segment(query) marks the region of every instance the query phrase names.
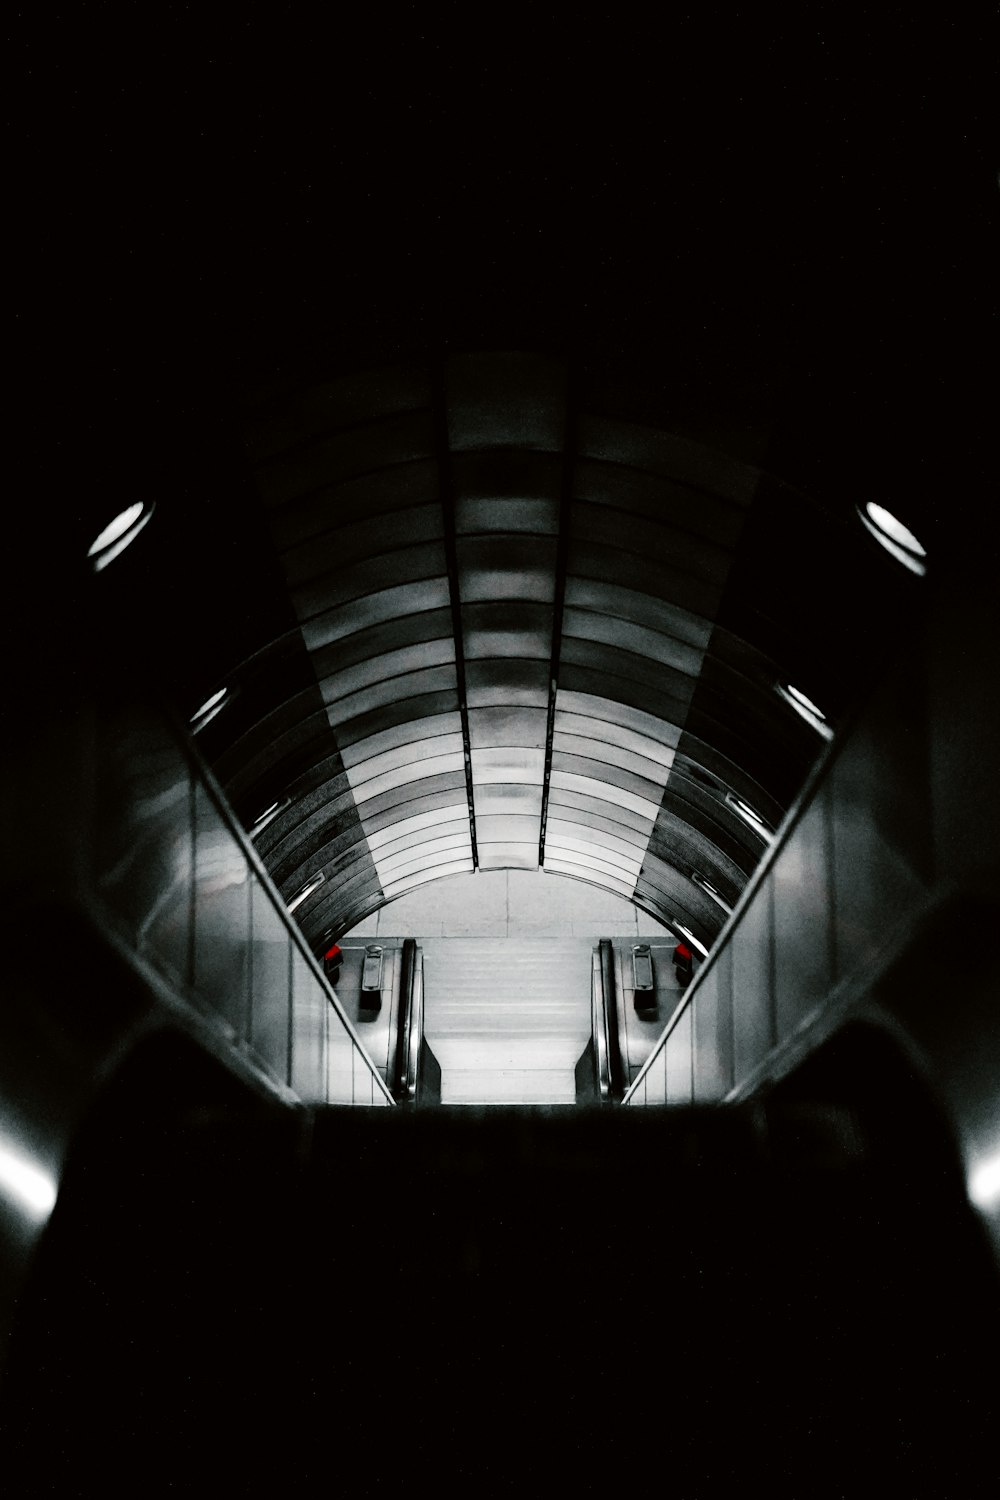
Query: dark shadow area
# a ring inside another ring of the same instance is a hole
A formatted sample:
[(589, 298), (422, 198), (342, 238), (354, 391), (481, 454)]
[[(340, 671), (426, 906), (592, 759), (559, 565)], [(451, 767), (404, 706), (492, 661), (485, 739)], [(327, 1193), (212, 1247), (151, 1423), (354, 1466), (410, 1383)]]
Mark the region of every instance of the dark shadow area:
[(405, 1473), (434, 1474), (437, 1492), (459, 1495), (471, 1484), (590, 1491), (669, 1482), (693, 1493), (740, 1482), (749, 1465), (766, 1465), (772, 1494), (843, 1494), (875, 1482), (914, 1494), (970, 1493), (996, 1465), (993, 1394), (985, 1378), (998, 1332), (994, 1275), (965, 1202), (952, 1148), (920, 1087), (880, 1037), (849, 1035), (759, 1105), (727, 1110), (246, 1111), (226, 1102), (226, 1088), (180, 1047), (151, 1048), (113, 1083), (79, 1142), (23, 1314), (6, 1396), (8, 1462), (29, 1462), (40, 1487), (67, 1494), (154, 1469), (154, 1486), (216, 1479), (236, 1493), (265, 1492), (264, 1469), (277, 1463), (289, 1484), (335, 1476), (365, 1493), (395, 1487)]

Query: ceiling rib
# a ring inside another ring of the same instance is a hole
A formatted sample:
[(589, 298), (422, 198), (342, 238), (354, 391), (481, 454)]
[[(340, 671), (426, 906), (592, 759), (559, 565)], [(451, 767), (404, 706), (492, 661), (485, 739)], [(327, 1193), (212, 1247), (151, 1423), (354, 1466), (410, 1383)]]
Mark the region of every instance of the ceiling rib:
[(544, 868), (546, 833), (555, 726), (569, 550), (575, 469), (578, 440), (577, 389), (574, 367), (571, 363), (566, 370), (566, 409), (555, 568), (549, 689), (543, 773), (538, 862), (540, 868)]
[(443, 364), (437, 361), (432, 374), (432, 397), (435, 445), (438, 459), (445, 556), (454, 643), (456, 681), (460, 715), (473, 870), (479, 869), (470, 733), (456, 536), (456, 494), (447, 418), (446, 389)]

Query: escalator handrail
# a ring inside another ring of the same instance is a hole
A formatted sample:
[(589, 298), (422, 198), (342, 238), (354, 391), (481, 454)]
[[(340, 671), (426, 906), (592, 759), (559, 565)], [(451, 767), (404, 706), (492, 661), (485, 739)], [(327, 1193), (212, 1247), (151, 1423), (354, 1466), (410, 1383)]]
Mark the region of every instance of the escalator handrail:
[(611, 1083), (606, 1008), (600, 950), (595, 950), (592, 957), (592, 1031), (595, 1049), (595, 1068), (599, 1100), (604, 1101), (609, 1097)]
[(420, 1051), (423, 1026), (423, 982), (422, 957), (418, 948), (414, 957), (406, 1063), (406, 1074), (404, 1082), (404, 1098), (415, 1101), (417, 1089)]
[(413, 1102), (416, 1098), (422, 1028), (423, 994), (422, 975), (422, 954), (414, 939), (404, 939), (402, 954), (398, 1035), (393, 1083), (393, 1091), (397, 1102)]

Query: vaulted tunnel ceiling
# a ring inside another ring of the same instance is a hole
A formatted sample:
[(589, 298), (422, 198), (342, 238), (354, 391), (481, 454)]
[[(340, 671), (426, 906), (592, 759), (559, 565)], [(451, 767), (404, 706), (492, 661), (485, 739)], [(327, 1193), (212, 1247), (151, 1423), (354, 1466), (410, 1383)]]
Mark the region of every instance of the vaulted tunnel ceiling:
[[(933, 559), (966, 546), (993, 500), (991, 330), (995, 323), (995, 161), (979, 116), (988, 92), (975, 26), (923, 32), (887, 14), (860, 38), (848, 16), (762, 29), (759, 16), (671, 20), (666, 45), (623, 20), (568, 25), (532, 10), (480, 38), (417, 14), (389, 27), (379, 12), (345, 22), (335, 51), (259, 22), (209, 38), (200, 12), (122, 77), (119, 38), (47, 33), (21, 113), (16, 429), (25, 542), (11, 543), (11, 667), (69, 694), (88, 646), (77, 603), (101, 595), (109, 670), (120, 690), (167, 694), (185, 717), (223, 687), (229, 695), (197, 737), (248, 829), (277, 804), (253, 837), (287, 900), (324, 875), (295, 913), (315, 945), (414, 883), (470, 867), (534, 866), (598, 882), (711, 942), (726, 913), (737, 897), (766, 844), (736, 802), (775, 826), (825, 743), (778, 690), (794, 686), (837, 725), (914, 615), (920, 587), (865, 534), (856, 507), (883, 500), (924, 539)], [(94, 537), (118, 510), (156, 498), (156, 516), (133, 548), (97, 579), (76, 577)]]
[[(316, 947), (396, 896), (434, 879), (479, 869), (535, 868), (592, 882), (628, 899), (709, 947), (826, 740), (780, 690), (793, 685), (836, 722), (859, 685), (858, 659), (902, 587), (847, 505), (825, 508), (760, 465), (759, 440), (735, 427), (727, 440), (640, 400), (570, 359), (534, 352), (486, 351), (372, 369), (259, 397), (246, 416), (246, 454), (268, 546), (279, 560), (295, 623), (226, 675), (227, 699), (199, 733), (202, 746), (289, 903), (313, 886), (295, 914)], [(858, 608), (831, 633), (842, 579), (852, 578)], [(823, 557), (822, 569), (802, 569), (807, 557)]]

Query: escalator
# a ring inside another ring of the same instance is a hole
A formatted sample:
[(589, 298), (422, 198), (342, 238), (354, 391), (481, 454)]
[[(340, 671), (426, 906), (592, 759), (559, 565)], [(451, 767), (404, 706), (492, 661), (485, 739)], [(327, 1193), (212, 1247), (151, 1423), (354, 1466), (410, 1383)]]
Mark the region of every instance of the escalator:
[[(966, 868), (955, 807), (935, 781), (938, 886), (901, 878), (899, 845), (870, 825), (888, 796), (875, 731), (843, 739), (784, 828), (709, 958), (671, 1011), (658, 997), (660, 1036), (641, 1065), (626, 1033), (649, 999), (627, 1002), (614, 943), (603, 941), (591, 963), (593, 1056), (576, 1071), (576, 1105), (547, 1108), (419, 1107), (441, 1097), (422, 1018), (419, 945), (400, 944), (382, 1074), (346, 1001), (330, 985), (196, 755), (152, 713), (114, 710), (61, 735), (59, 784), (87, 790), (66, 800), (40, 871), (29, 865), (2, 925), (7, 993), (0, 1017), (2, 1271), (10, 1324), (0, 1405), (6, 1490), (9, 1494), (183, 1493), (208, 1486), (236, 1495), (328, 1486), (367, 1495), (425, 1483), (439, 1493), (667, 1491), (698, 1497), (763, 1483), (771, 1495), (988, 1495), (998, 1475), (996, 1223), (996, 889), (989, 870)], [(934, 719), (954, 756), (960, 734), (943, 712)], [(924, 759), (906, 772), (922, 792)]]
[(383, 939), (378, 943), (353, 943), (346, 939), (324, 955), (324, 970), (338, 1002), (390, 1096), (397, 1104), (425, 1106), (440, 1102), (440, 1066), (426, 1039), (424, 1023), (424, 975), (423, 950), (414, 939)]
[(590, 964), (590, 941), (579, 936), (521, 936), (515, 937), (434, 937), (421, 939), (426, 983), (426, 1029), (429, 1043), (442, 1068), (442, 1100), (446, 1105), (573, 1105), (578, 1094), (574, 1068), (588, 1042), (591, 1028), (587, 993)]
[[(441, 1495), (529, 1488), (538, 1493), (665, 1488), (693, 1496), (731, 1489), (764, 1472), (771, 1494), (973, 1494), (996, 1469), (994, 1352), (1000, 1331), (995, 1269), (981, 1221), (972, 1213), (953, 1133), (932, 1094), (884, 1028), (853, 1023), (772, 1086), (739, 1104), (657, 1108), (367, 1108), (291, 1102), (213, 1044), (214, 1025), (165, 1024), (161, 981), (84, 916), (63, 912), (63, 938), (103, 1001), (86, 1009), (55, 969), (33, 962), (52, 913), (7, 935), (11, 998), (33, 996), (35, 1054), (44, 1042), (63, 1063), (102, 1056), (86, 1094), (59, 1093), (66, 1120), (58, 1197), (24, 1269), (4, 1265), (17, 1290), (0, 1401), (5, 1477), (9, 1494), (177, 1493), (209, 1484), (236, 1495), (324, 1484), (377, 1495), (421, 1476)], [(395, 1092), (419, 1105), (434, 1076), (421, 1074), (419, 946), (401, 946)], [(598, 972), (614, 967), (611, 943), (598, 947)], [(22, 1051), (22, 1083), (29, 1083), (31, 1047)]]

